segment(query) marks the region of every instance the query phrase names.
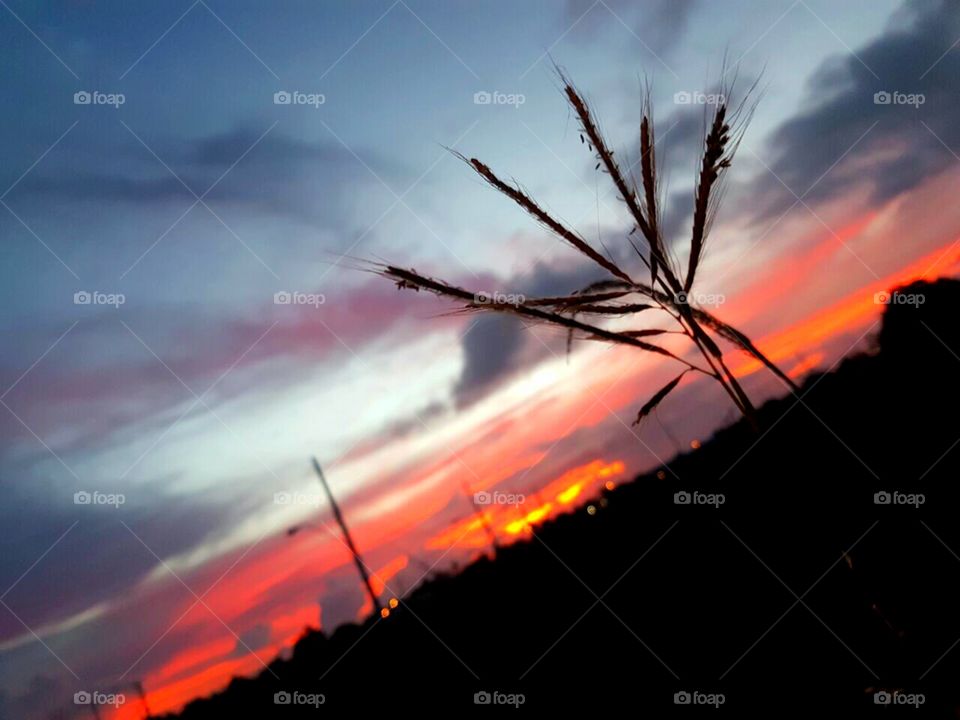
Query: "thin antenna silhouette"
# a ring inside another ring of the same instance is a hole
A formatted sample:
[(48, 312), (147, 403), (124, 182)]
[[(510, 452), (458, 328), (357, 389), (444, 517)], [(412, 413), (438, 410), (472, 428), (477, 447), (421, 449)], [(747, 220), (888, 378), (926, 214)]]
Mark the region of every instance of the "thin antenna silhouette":
[(149, 720), (152, 716), (147, 701), (146, 693), (142, 681), (137, 680), (132, 683), (132, 686), (136, 689), (144, 711), (144, 716), (145, 720)]
[(328, 485), (319, 462), (314, 456), (312, 460), (313, 466), (325, 491), (335, 518), (344, 535), (345, 541), (351, 553), (366, 590), (372, 602), (375, 612), (379, 615), (383, 609), (372, 587), (366, 567), (353, 541), (340, 509)]
[(478, 508), (475, 500), (475, 496), (472, 492), (468, 482), (461, 478), (461, 488), (474, 513), (477, 517), (487, 536), (491, 546), (493, 554), (495, 555), (499, 547), (496, 534), (485, 513)]

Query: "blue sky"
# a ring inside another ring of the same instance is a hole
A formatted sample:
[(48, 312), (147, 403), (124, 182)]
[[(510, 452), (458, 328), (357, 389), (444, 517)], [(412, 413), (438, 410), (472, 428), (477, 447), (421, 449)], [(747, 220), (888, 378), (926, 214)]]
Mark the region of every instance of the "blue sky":
[[(3, 486), (0, 633), (0, 717), (48, 716), (76, 687), (108, 687), (136, 660), (136, 675), (159, 678), (170, 657), (224, 627), (215, 621), (146, 649), (179, 614), (167, 594), (180, 577), (192, 582), (256, 546), (250, 560), (282, 547), (283, 529), (313, 510), (273, 504), (274, 491), (314, 491), (308, 457), (321, 457), (381, 565), (400, 555), (442, 562), (423, 550), (424, 541), (464, 513), (458, 478), (476, 458), (470, 483), (530, 488), (594, 458), (625, 459), (632, 472), (651, 466), (676, 450), (662, 431), (640, 438), (619, 428), (664, 375), (655, 364), (609, 361), (631, 380), (616, 390), (602, 419), (579, 424), (585, 409), (563, 394), (599, 357), (589, 348), (562, 359), (563, 338), (499, 321), (444, 316), (449, 305), (397, 290), (340, 258), (386, 259), (478, 289), (571, 290), (593, 272), (489, 189), (444, 148), (453, 147), (511, 177), (587, 237), (613, 246), (628, 222), (581, 143), (558, 86), (555, 62), (585, 91), (618, 153), (635, 155), (643, 78), (651, 81), (674, 226), (681, 236), (688, 219), (703, 107), (675, 104), (675, 93), (713, 90), (736, 74), (741, 91), (760, 76), (757, 111), (735, 164), (704, 290), (728, 294), (731, 312), (759, 337), (775, 336), (951, 244), (957, 231), (951, 209), (921, 227), (911, 220), (911, 208), (940, 207), (960, 146), (955, 112), (958, 22), (947, 1), (813, 0), (486, 2), (5, 2), (0, 10), (0, 43), (4, 47), (0, 232), (3, 242), (0, 475)], [(324, 554), (327, 572), (269, 592), (225, 623), (248, 672), (285, 644), (277, 615), (295, 616), (279, 595), (320, 611), (325, 625), (352, 619), (361, 602), (341, 548), (331, 541), (297, 555)], [(692, 384), (663, 421), (683, 438), (708, 434), (728, 412), (711, 389)], [(517, 430), (504, 466), (515, 470), (498, 479), (476, 438), (501, 443), (499, 429), (532, 411), (530, 403), (553, 416), (540, 431)], [(805, 347), (823, 368), (864, 341), (858, 324)], [(755, 271), (793, 265), (811, 274), (796, 290), (758, 292)], [(926, 94), (920, 108), (876, 106), (872, 94), (883, 91)], [(122, 508), (76, 506), (75, 491), (124, 493)], [(286, 290), (324, 297), (317, 306), (277, 305), (273, 296)], [(75, 104), (75, 92), (122, 93), (122, 105)], [(74, 303), (78, 291), (124, 296), (121, 306)], [(275, 105), (279, 91), (323, 95), (316, 105)], [(475, 104), (478, 91), (523, 96), (522, 104)], [(425, 509), (407, 525), (386, 520), (411, 501)], [(162, 609), (139, 638), (135, 619), (146, 607)], [(779, 391), (775, 384), (755, 378), (751, 388), (763, 397)], [(806, 246), (823, 241), (829, 252), (808, 256)], [(894, 246), (890, 238), (908, 229), (912, 241)]]

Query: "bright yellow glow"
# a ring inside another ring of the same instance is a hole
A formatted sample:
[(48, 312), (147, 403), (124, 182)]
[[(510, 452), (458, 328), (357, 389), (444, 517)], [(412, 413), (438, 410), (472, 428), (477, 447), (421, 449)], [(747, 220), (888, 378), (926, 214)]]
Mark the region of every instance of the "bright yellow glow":
[(399, 602), (397, 598), (392, 598), (389, 600), (389, 604), (390, 608), (395, 608), (398, 606)]
[(523, 518), (512, 522), (506, 525), (505, 531), (511, 534), (518, 534), (528, 526), (536, 523), (548, 515), (553, 505), (552, 503), (547, 503), (530, 512)]
[(557, 495), (557, 499), (560, 504), (567, 504), (571, 502), (580, 494), (583, 489), (584, 483), (580, 482), (573, 485)]
[(621, 461), (616, 461), (598, 470), (598, 476), (601, 478), (609, 477), (613, 475), (617, 475), (621, 473), (625, 470), (625, 464)]
[(517, 508), (497, 505), (486, 506), (482, 511), (482, 518), (475, 516), (462, 518), (425, 543), (428, 549), (447, 549), (454, 546), (469, 548), (486, 548), (490, 542), (490, 533), (519, 537), (531, 530), (532, 525), (544, 522), (552, 515), (571, 508), (579, 501), (585, 501), (590, 493), (602, 488), (612, 489), (615, 485), (613, 479), (625, 473), (627, 465), (621, 460), (607, 462), (602, 459), (596, 459), (588, 463), (569, 469), (527, 497), (527, 502), (536, 502), (536, 507), (519, 518)]

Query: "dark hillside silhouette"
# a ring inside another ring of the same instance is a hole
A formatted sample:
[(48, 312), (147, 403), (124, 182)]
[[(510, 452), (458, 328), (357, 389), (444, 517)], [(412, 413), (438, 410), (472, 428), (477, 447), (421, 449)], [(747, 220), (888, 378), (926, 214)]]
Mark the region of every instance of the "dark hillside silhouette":
[[(318, 717), (380, 709), (428, 714), (436, 707), (493, 713), (474, 704), (475, 692), (524, 693), (526, 710), (575, 709), (655, 717), (714, 711), (674, 705), (676, 692), (723, 693), (728, 715), (783, 717), (795, 709), (841, 717), (872, 717), (895, 708), (876, 707), (877, 689), (925, 694), (921, 716), (955, 717), (960, 698), (960, 576), (960, 448), (960, 391), (960, 281), (941, 280), (899, 288), (900, 296), (922, 296), (923, 304), (890, 304), (875, 333), (875, 351), (846, 359), (834, 372), (808, 377), (798, 392), (757, 408), (758, 432), (743, 419), (663, 468), (604, 494), (592, 515), (581, 509), (537, 528), (534, 536), (451, 575), (435, 576), (406, 597), (389, 618), (304, 635), (290, 660), (271, 663), (279, 682), (265, 672), (250, 680), (235, 679), (224, 693), (191, 703), (180, 716), (186, 720), (231, 717)], [(274, 705), (274, 693), (292, 691), (325, 695), (322, 708)], [(676, 492), (725, 495), (722, 506), (674, 503)], [(918, 492), (925, 496), (923, 505), (901, 504)]]

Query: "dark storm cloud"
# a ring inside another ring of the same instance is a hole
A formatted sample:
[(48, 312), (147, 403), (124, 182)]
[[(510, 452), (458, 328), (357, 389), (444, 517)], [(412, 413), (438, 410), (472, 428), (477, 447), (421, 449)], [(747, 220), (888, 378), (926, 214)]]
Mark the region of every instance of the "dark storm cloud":
[[(806, 109), (773, 132), (768, 147), (774, 153), (772, 161), (764, 160), (787, 186), (809, 203), (832, 198), (870, 182), (872, 203), (879, 204), (911, 189), (958, 161), (944, 145), (956, 152), (960, 147), (960, 105), (957, 100), (960, 89), (960, 50), (952, 47), (960, 34), (960, 17), (956, 3), (945, 0), (912, 0), (900, 11), (882, 36), (851, 54), (825, 61), (808, 85)], [(762, 219), (780, 215), (796, 201), (796, 197), (764, 173), (756, 182), (750, 195)], [(906, 104), (875, 104), (875, 93), (923, 94), (925, 102), (917, 107)], [(846, 152), (844, 160), (831, 169)]]
[[(456, 403), (462, 408), (493, 389), (520, 369), (539, 359), (550, 355), (552, 351), (534, 339), (527, 341), (528, 334), (523, 323), (516, 317), (504, 314), (482, 315), (475, 319), (476, 324), (463, 338), (464, 367), (455, 389)], [(555, 267), (541, 262), (528, 274), (506, 281), (498, 292), (522, 294), (531, 297), (562, 295), (578, 290), (604, 277), (604, 272), (590, 262), (580, 262), (568, 267)]]
[(516, 369), (516, 360), (523, 346), (523, 326), (517, 319), (501, 314), (492, 314), (477, 318), (462, 342), (464, 357), (464, 366), (459, 380), (454, 390), (459, 405), (465, 405), (476, 399), (477, 395), (488, 389)]

